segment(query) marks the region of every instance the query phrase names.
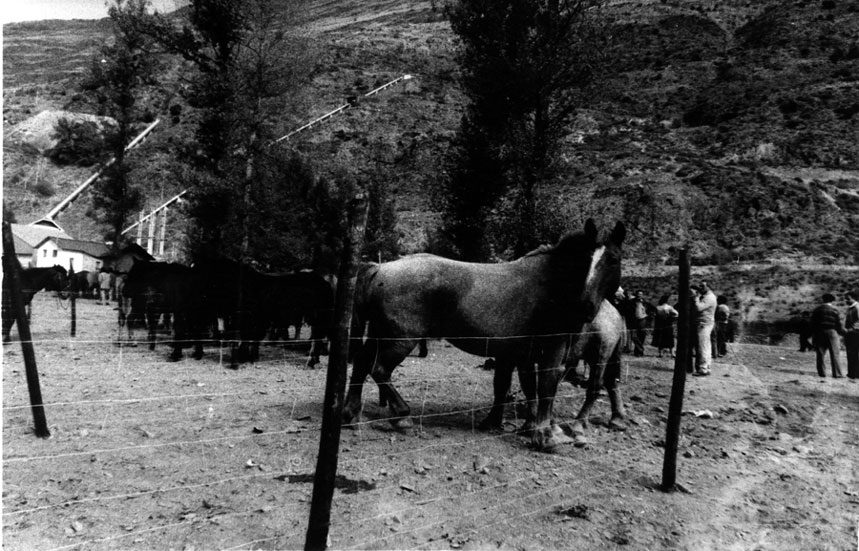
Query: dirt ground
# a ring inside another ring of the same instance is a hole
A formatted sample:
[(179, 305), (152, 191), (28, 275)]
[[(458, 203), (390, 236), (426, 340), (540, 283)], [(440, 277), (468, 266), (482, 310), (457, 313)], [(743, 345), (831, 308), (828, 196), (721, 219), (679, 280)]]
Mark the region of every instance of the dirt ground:
[[(672, 377), (672, 361), (648, 347), (646, 358), (627, 357), (623, 388), (631, 419), (627, 432), (607, 431), (608, 400), (597, 403), (586, 448), (566, 447), (553, 454), (535, 452), (514, 430), (519, 423), (511, 406), (504, 432), (482, 433), (475, 429), (491, 399), (491, 374), (478, 368), (483, 362), (440, 342), (431, 342), (429, 358), (409, 357), (395, 374), (395, 383), (412, 406), (416, 428), (408, 434), (391, 431), (371, 387), (365, 391), (365, 423), (343, 434), (330, 537), (334, 549), (524, 549), (853, 550), (859, 543), (859, 383), (816, 376), (813, 355), (799, 353), (791, 344), (785, 347), (737, 344), (716, 364), (713, 377), (687, 380), (678, 475), (683, 491), (660, 492), (666, 420)], [(78, 301), (77, 337), (69, 338), (69, 310), (43, 293), (33, 303), (33, 335), (51, 439), (35, 438), (19, 342), (3, 347), (3, 548), (10, 550), (57, 549), (297, 549), (303, 547), (315, 466), (325, 369), (306, 370), (302, 354), (275, 346), (263, 347), (263, 361), (235, 372), (224, 367), (217, 349), (207, 349), (205, 359), (167, 363), (167, 347), (117, 347), (113, 307)], [(558, 418), (574, 417), (584, 391), (564, 384), (557, 407)]]

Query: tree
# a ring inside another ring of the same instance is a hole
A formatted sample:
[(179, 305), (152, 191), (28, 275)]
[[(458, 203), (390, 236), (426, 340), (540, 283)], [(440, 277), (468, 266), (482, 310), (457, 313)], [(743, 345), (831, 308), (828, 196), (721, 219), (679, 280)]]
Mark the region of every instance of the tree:
[(127, 159), (125, 148), (137, 132), (138, 124), (145, 115), (138, 105), (147, 85), (153, 84), (158, 65), (157, 59), (153, 54), (151, 40), (137, 30), (130, 22), (145, 13), (147, 6), (146, 0), (116, 0), (108, 11), (114, 27), (113, 39), (102, 46), (93, 62), (83, 87), (95, 96), (104, 114), (112, 117), (117, 124), (106, 130), (104, 141), (114, 161), (104, 170), (100, 179), (94, 184), (93, 203), (95, 217), (110, 227), (107, 237), (117, 249), (121, 244), (122, 231), (131, 213), (141, 208), (142, 191), (129, 180), (130, 165)]
[[(452, 160), (451, 176), (446, 187), (450, 199), (445, 206), (443, 231), (461, 257), (472, 260), (485, 259), (492, 250), (510, 250), (518, 256), (533, 248), (539, 241), (535, 225), (538, 187), (551, 180), (556, 169), (554, 159), (584, 90), (593, 82), (602, 54), (605, 36), (598, 17), (601, 0), (458, 0), (448, 9), (452, 27), (461, 42), (460, 59), (462, 85), (469, 102), (459, 130)], [(513, 227), (513, 242), (495, 241), (486, 234), (487, 220), (504, 196), (511, 207), (505, 213), (514, 219), (504, 224)]]
[(199, 173), (188, 176), (190, 212), (197, 227), (193, 234), (192, 249), (203, 252), (215, 251), (238, 259), (271, 257), (271, 244), (289, 242), (288, 233), (296, 231), (284, 217), (274, 217), (284, 225), (266, 224), (270, 231), (265, 234), (251, 227), (261, 221), (260, 213), (268, 212), (275, 193), (279, 206), (288, 203), (287, 196), (301, 195), (301, 189), (282, 189), (298, 182), (305, 182), (306, 174), (298, 173), (286, 178), (281, 169), (298, 166), (290, 161), (290, 155), (268, 147), (275, 137), (276, 125), (310, 74), (304, 41), (296, 30), (300, 1), (242, 0), (192, 0), (186, 20), (177, 25), (173, 19), (156, 14), (139, 18), (136, 23), (139, 30), (157, 40), (167, 51), (180, 56), (192, 67), (185, 93), (188, 104), (198, 112), (195, 140), (182, 150), (182, 160)]

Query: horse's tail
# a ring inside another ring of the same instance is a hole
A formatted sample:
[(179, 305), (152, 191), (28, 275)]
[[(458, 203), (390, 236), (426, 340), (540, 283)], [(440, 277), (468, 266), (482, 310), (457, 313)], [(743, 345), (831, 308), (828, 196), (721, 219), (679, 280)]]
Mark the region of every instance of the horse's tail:
[(353, 302), (353, 308), (350, 332), (349, 361), (352, 362), (357, 352), (363, 343), (365, 333), (368, 320), (368, 311), (370, 300), (370, 292), (372, 283), (375, 279), (378, 272), (378, 264), (364, 263), (359, 267), (357, 276)]

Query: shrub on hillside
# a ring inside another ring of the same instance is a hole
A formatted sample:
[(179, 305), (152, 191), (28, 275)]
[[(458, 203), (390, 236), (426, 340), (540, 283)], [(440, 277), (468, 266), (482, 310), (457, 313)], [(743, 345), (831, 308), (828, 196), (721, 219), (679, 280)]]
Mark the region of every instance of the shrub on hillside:
[(96, 122), (87, 120), (75, 120), (64, 117), (57, 121), (52, 137), (57, 140), (57, 145), (51, 149), (47, 151), (46, 155), (57, 164), (65, 165), (90, 166), (100, 161), (106, 150), (105, 139), (101, 127)]
[(56, 191), (52, 183), (48, 181), (43, 180), (36, 183), (33, 188), (38, 195), (42, 197), (50, 197), (55, 195)]

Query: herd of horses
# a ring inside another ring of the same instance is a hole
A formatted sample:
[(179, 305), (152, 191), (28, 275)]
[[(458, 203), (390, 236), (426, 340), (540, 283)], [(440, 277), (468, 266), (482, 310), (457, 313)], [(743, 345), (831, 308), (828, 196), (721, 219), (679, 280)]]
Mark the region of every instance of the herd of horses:
[[(627, 230), (620, 222), (602, 238), (593, 221), (588, 219), (582, 232), (565, 235), (555, 246), (544, 246), (512, 262), (490, 263), (460, 262), (428, 254), (411, 255), (391, 262), (363, 265), (359, 270), (353, 309), (350, 352), (353, 368), (343, 411), (343, 425), (354, 425), (361, 416), (363, 384), (369, 374), (378, 386), (380, 405), (390, 407), (392, 425), (401, 429), (412, 425), (409, 406), (391, 382), (392, 371), (425, 339), (443, 339), (467, 353), (494, 359), (493, 405), (481, 428), (500, 427), (514, 370), (527, 401), (528, 409), (524, 427), (536, 448), (547, 451), (569, 441), (582, 442), (590, 411), (601, 389), (606, 388), (612, 407), (611, 427), (622, 431), (625, 414), (619, 387), (625, 323), (610, 299), (620, 285), (622, 245)], [(311, 329), (310, 366), (317, 364), (333, 321), (335, 284), (316, 272), (265, 273), (235, 261), (220, 258), (199, 260), (192, 266), (154, 262), (136, 262), (125, 278), (120, 294), (120, 321), (129, 328), (148, 326), (150, 349), (155, 347), (155, 330), (159, 318), (168, 315), (172, 318), (172, 360), (181, 359), (183, 346), (193, 347), (193, 357), (200, 359), (206, 342), (231, 343), (231, 365), (258, 359), (260, 342), (273, 335), (288, 336), (289, 328), (306, 323)], [(551, 417), (558, 385), (580, 359), (590, 366), (585, 400), (569, 435)], [(22, 270), (22, 286), (30, 298), (39, 289), (67, 291), (69, 277), (58, 267)], [(4, 277), (3, 336), (6, 343), (12, 323), (7, 304), (7, 285)]]

